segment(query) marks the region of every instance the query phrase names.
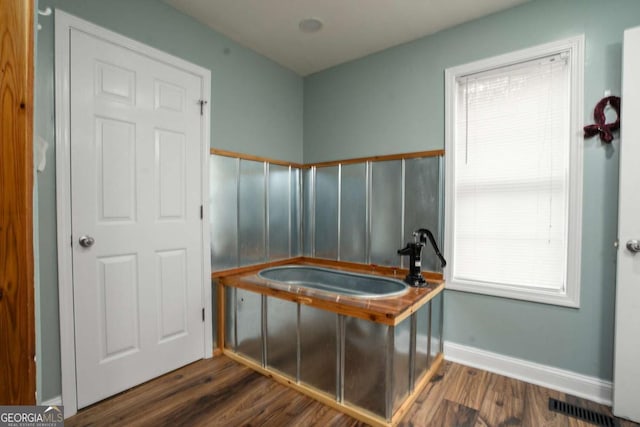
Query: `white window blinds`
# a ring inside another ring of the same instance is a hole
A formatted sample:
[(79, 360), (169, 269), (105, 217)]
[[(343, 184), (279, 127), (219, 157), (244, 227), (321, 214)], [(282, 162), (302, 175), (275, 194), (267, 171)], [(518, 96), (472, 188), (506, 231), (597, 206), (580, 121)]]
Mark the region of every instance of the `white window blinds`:
[(453, 276), (458, 280), (508, 286), (563, 291), (566, 285), (570, 130), (570, 67), (565, 53), (550, 56), (457, 78), (455, 135), (454, 231)]

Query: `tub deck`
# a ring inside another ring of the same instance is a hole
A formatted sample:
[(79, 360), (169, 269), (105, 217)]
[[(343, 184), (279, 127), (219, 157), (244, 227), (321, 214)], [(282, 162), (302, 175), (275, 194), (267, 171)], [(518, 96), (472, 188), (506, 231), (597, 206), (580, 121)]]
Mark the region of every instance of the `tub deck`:
[(257, 273), (264, 268), (285, 265), (304, 265), (321, 267), (357, 273), (368, 274), (402, 280), (407, 273), (406, 269), (343, 262), (300, 257), (281, 261), (213, 273), (211, 277), (221, 285), (239, 288), (286, 300), (303, 304), (345, 315), (394, 326), (401, 322), (438, 294), (444, 289), (444, 282), (441, 274), (427, 272), (423, 274), (429, 286), (422, 288), (410, 288), (408, 292), (400, 296), (385, 298), (375, 298), (369, 299), (344, 296), (331, 297), (311, 289), (301, 289), (294, 293), (272, 286), (268, 281), (258, 277)]

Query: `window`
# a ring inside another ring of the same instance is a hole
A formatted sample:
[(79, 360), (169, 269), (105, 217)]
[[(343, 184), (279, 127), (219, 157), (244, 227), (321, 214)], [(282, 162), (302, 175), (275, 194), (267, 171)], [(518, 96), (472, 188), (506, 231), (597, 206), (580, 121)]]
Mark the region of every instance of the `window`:
[(446, 85), (446, 248), (449, 265), (446, 270), (447, 286), (452, 289), (575, 307), (579, 306), (582, 190), (582, 79), (584, 38), (582, 36), (448, 69), (445, 73)]

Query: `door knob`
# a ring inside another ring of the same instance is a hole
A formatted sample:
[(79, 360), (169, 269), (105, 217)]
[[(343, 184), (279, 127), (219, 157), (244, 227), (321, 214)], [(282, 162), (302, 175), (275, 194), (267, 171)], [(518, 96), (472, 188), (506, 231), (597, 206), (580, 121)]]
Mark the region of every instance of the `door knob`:
[(93, 238), (90, 236), (84, 235), (79, 238), (79, 244), (83, 247), (88, 248), (92, 246), (95, 242), (94, 238)]
[(638, 240), (632, 239), (634, 240), (629, 240), (626, 244), (627, 249), (631, 252), (635, 253), (640, 252), (640, 241)]

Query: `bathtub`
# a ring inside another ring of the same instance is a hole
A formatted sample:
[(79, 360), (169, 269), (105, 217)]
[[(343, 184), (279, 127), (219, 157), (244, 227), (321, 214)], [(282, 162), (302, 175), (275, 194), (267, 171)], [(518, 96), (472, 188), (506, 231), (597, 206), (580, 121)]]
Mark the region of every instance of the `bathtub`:
[(282, 285), (288, 285), (290, 291), (294, 292), (299, 288), (351, 297), (368, 299), (377, 298), (386, 298), (400, 296), (408, 292), (409, 288), (405, 283), (399, 280), (378, 276), (310, 266), (296, 265), (288, 265), (263, 269), (258, 273), (258, 277), (268, 281), (276, 282)]
[(339, 263), (335, 266), (311, 259), (275, 266), (261, 265), (217, 277), (220, 323), (216, 337), (223, 354), (292, 388), (346, 413), (372, 426), (387, 427), (398, 424), (420, 392), (437, 372), (443, 361), (443, 281), (433, 278), (427, 288), (413, 288), (399, 280), (406, 272), (393, 269), (366, 266), (367, 270), (348, 263)]

